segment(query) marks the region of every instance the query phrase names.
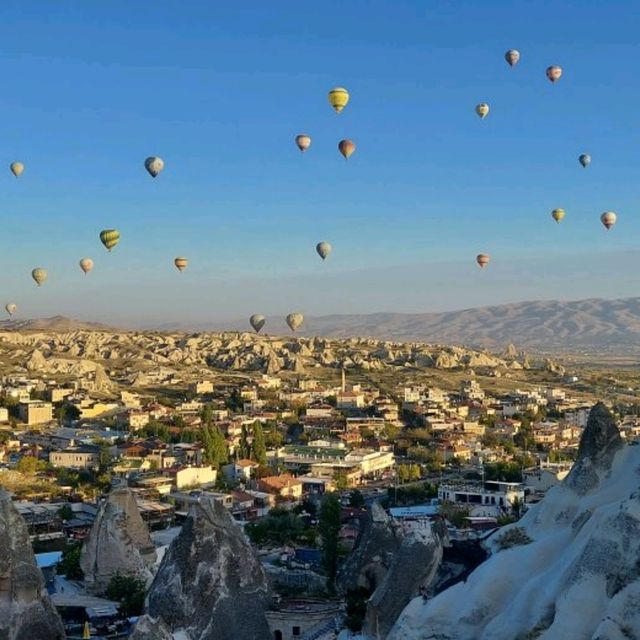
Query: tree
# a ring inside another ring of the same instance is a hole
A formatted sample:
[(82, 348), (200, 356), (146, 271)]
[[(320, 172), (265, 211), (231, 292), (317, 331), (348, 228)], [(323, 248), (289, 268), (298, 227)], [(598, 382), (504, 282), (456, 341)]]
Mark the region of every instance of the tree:
[(81, 580), (85, 577), (80, 566), (80, 560), (82, 547), (82, 543), (65, 547), (63, 551), (59, 565), (61, 574), (65, 575), (67, 579)]
[(39, 463), (38, 459), (33, 456), (27, 455), (20, 458), (17, 465), (18, 471), (25, 474), (34, 474), (38, 471)]
[(99, 464), (99, 473), (104, 474), (107, 470), (112, 461), (112, 456), (109, 447), (105, 445), (100, 447), (98, 462)]
[(241, 434), (238, 452), (240, 459), (247, 459), (251, 456), (251, 451), (250, 446), (248, 440), (248, 434), (247, 430), (246, 425), (241, 425)]
[(252, 456), (255, 461), (262, 465), (267, 463), (265, 437), (261, 423), (257, 420), (253, 426)]
[(127, 575), (116, 573), (111, 579), (106, 590), (106, 594), (109, 599), (120, 602), (120, 608), (123, 614), (128, 617), (142, 615), (144, 608), (144, 603), (146, 590), (145, 581), (134, 575)]
[(354, 508), (363, 508), (365, 505), (365, 500), (363, 495), (360, 491), (356, 489), (356, 490), (352, 491), (350, 495), (349, 501), (349, 505)]
[(80, 410), (75, 405), (68, 403), (64, 403), (54, 409), (54, 416), (58, 421), (59, 424), (62, 425), (68, 422), (72, 422), (79, 419), (80, 415)]
[(344, 472), (336, 471), (338, 472), (334, 472), (333, 479), (335, 483), (337, 490), (342, 491), (346, 490), (349, 485), (348, 475)]
[(58, 511), (58, 515), (62, 521), (67, 521), (73, 519), (73, 511), (69, 505), (70, 504), (64, 504)]
[(228, 461), (228, 451), (226, 441), (220, 429), (216, 426), (203, 427), (203, 443), (205, 450), (205, 457), (212, 467), (217, 469)]
[(335, 591), (335, 579), (337, 574), (338, 564), (338, 541), (341, 524), (341, 511), (340, 504), (337, 497), (334, 493), (328, 493), (323, 497), (320, 509), (319, 522), (319, 527), (322, 543), (322, 549), (323, 563), (327, 576), (327, 586), (330, 592)]

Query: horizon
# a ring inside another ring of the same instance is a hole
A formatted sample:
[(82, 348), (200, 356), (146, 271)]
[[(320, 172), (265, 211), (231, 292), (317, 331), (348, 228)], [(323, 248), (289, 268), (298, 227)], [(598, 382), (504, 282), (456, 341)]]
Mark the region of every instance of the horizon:
[[(455, 10), (408, 1), (341, 4), (331, 0), (320, 9), (291, 3), (267, 8), (253, 0), (240, 9), (194, 3), (187, 12), (176, 0), (150, 11), (124, 4), (76, 8), (39, 2), (3, 8), (4, 75), (8, 82), (0, 106), (5, 123), (5, 164), (20, 159), (27, 168), (17, 181), (6, 169), (0, 199), (6, 213), (1, 288), (3, 301), (18, 304), (18, 318), (63, 315), (116, 325), (232, 323), (255, 313), (278, 317), (297, 310), (309, 317), (380, 313), (436, 313), (538, 300), (634, 297), (640, 222), (633, 214), (638, 115), (634, 55), (638, 47), (632, 23), (617, 19), (629, 2), (610, 7), (585, 7), (576, 0), (551, 4), (459, 2)], [(339, 116), (328, 105), (327, 92), (334, 86), (347, 86), (352, 99)], [(100, 229), (119, 228), (122, 242), (108, 255), (97, 239)], [(149, 154), (163, 157), (166, 169), (154, 181), (142, 166)], [(358, 149), (346, 163), (335, 148), (342, 137), (353, 138)], [(606, 233), (598, 218), (605, 209), (618, 212), (618, 225)], [(37, 265), (49, 269), (49, 280), (38, 289), (28, 275)], [(561, 64), (565, 73), (556, 86), (543, 73), (549, 64)], [(312, 147), (302, 155), (293, 144), (295, 134), (310, 133)], [(502, 56), (511, 46), (521, 51), (520, 64), (510, 69)], [(95, 269), (85, 278), (76, 263), (85, 255), (95, 260)], [(334, 245), (325, 263), (314, 252), (321, 239)], [(477, 103), (487, 101), (492, 110), (482, 122), (473, 111)], [(566, 208), (567, 217), (557, 226), (549, 215), (556, 206)], [(178, 254), (191, 260), (181, 275), (172, 264)], [(578, 163), (578, 154), (590, 152), (594, 162), (585, 170)], [(492, 262), (480, 271), (474, 257), (485, 251)]]

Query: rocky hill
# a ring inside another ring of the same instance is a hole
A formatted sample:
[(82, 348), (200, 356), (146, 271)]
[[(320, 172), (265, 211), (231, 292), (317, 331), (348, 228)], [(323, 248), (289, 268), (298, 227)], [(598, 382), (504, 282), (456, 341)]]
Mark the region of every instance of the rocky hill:
[(502, 529), (489, 540), (493, 554), (464, 581), (457, 584), (430, 600), (415, 599), (407, 606), (389, 635), (389, 640), (623, 640), (640, 638), (640, 446), (624, 445), (608, 409), (600, 403), (591, 412), (581, 443), (576, 464), (563, 483), (553, 489), (518, 522)]
[(460, 368), (504, 368), (521, 369), (529, 365), (525, 355), (507, 355), (503, 358), (485, 352), (459, 347), (383, 341), (378, 339), (343, 339), (269, 336), (250, 333), (200, 333), (122, 332), (75, 330), (66, 332), (50, 331), (0, 331), (0, 361), (17, 369), (53, 374), (88, 376), (95, 379), (96, 386), (106, 390), (110, 385), (108, 373), (126, 370), (135, 371), (123, 382), (137, 386), (145, 386), (148, 371), (155, 376), (162, 367), (169, 371), (187, 367), (194, 369), (211, 367), (217, 369), (235, 371), (260, 371), (272, 374), (285, 370), (302, 373), (318, 367), (345, 368), (355, 367), (365, 370), (378, 370), (390, 367), (412, 367), (447, 369)]

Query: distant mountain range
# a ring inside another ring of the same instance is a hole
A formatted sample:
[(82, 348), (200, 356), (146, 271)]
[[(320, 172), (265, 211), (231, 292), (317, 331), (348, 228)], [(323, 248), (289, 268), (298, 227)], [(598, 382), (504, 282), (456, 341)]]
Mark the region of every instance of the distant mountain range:
[[(553, 301), (526, 302), (440, 313), (420, 313), (416, 314), (384, 313), (307, 317), (299, 335), (318, 335), (342, 338), (356, 336), (372, 337), (400, 341), (421, 341), (431, 343), (476, 346), (498, 349), (514, 342), (518, 347), (542, 351), (565, 350), (569, 351), (594, 350), (623, 353), (640, 351), (640, 297), (610, 300), (592, 299), (571, 302)], [(13, 320), (1, 322), (0, 328), (24, 331), (116, 330), (101, 324), (77, 321), (57, 316), (53, 318), (34, 320)], [(195, 331), (250, 330), (247, 320), (192, 325), (169, 324), (155, 328), (166, 331)], [(269, 317), (263, 331), (273, 335), (290, 333), (282, 317)]]

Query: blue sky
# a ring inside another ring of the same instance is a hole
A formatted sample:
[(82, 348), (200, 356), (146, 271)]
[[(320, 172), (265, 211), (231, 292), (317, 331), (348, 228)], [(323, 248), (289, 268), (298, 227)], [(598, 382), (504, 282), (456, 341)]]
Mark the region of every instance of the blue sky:
[[(0, 295), (19, 304), (21, 316), (67, 315), (89, 319), (144, 324), (214, 320), (264, 314), (442, 310), (528, 299), (635, 296), (640, 221), (636, 215), (640, 126), (638, 71), (640, 21), (634, 2), (545, 2), (356, 0), (315, 3), (246, 1), (242, 3), (191, 1), (80, 3), (29, 0), (0, 7), (1, 122), (0, 167), (19, 158), (27, 167), (20, 180), (0, 171), (1, 242)], [(337, 116), (328, 105), (326, 92), (336, 84), (348, 87), (352, 102)], [(110, 256), (97, 241), (100, 229), (117, 226), (123, 240)], [(167, 168), (153, 181), (141, 166), (147, 155), (161, 155)], [(358, 150), (346, 163), (335, 145), (344, 136), (355, 140)], [(49, 269), (49, 282), (38, 290), (28, 276), (35, 265)], [(618, 225), (607, 234), (598, 219), (605, 209), (618, 212)], [(302, 131), (313, 136), (312, 148), (303, 157), (292, 138)], [(323, 264), (313, 250), (319, 240), (331, 241), (335, 251)], [(559, 63), (565, 74), (555, 87), (545, 79), (545, 67)], [(511, 70), (502, 59), (506, 48), (521, 50), (520, 64)], [(84, 278), (76, 262), (85, 255), (95, 259), (95, 271)], [(491, 253), (492, 263), (481, 273), (473, 261), (479, 251)], [(190, 258), (189, 270), (180, 275), (171, 264), (177, 254)], [(481, 122), (473, 108), (482, 100), (492, 105), (490, 115)], [(576, 159), (582, 151), (592, 154), (593, 164), (584, 171)], [(555, 206), (568, 210), (559, 226), (549, 216)]]

